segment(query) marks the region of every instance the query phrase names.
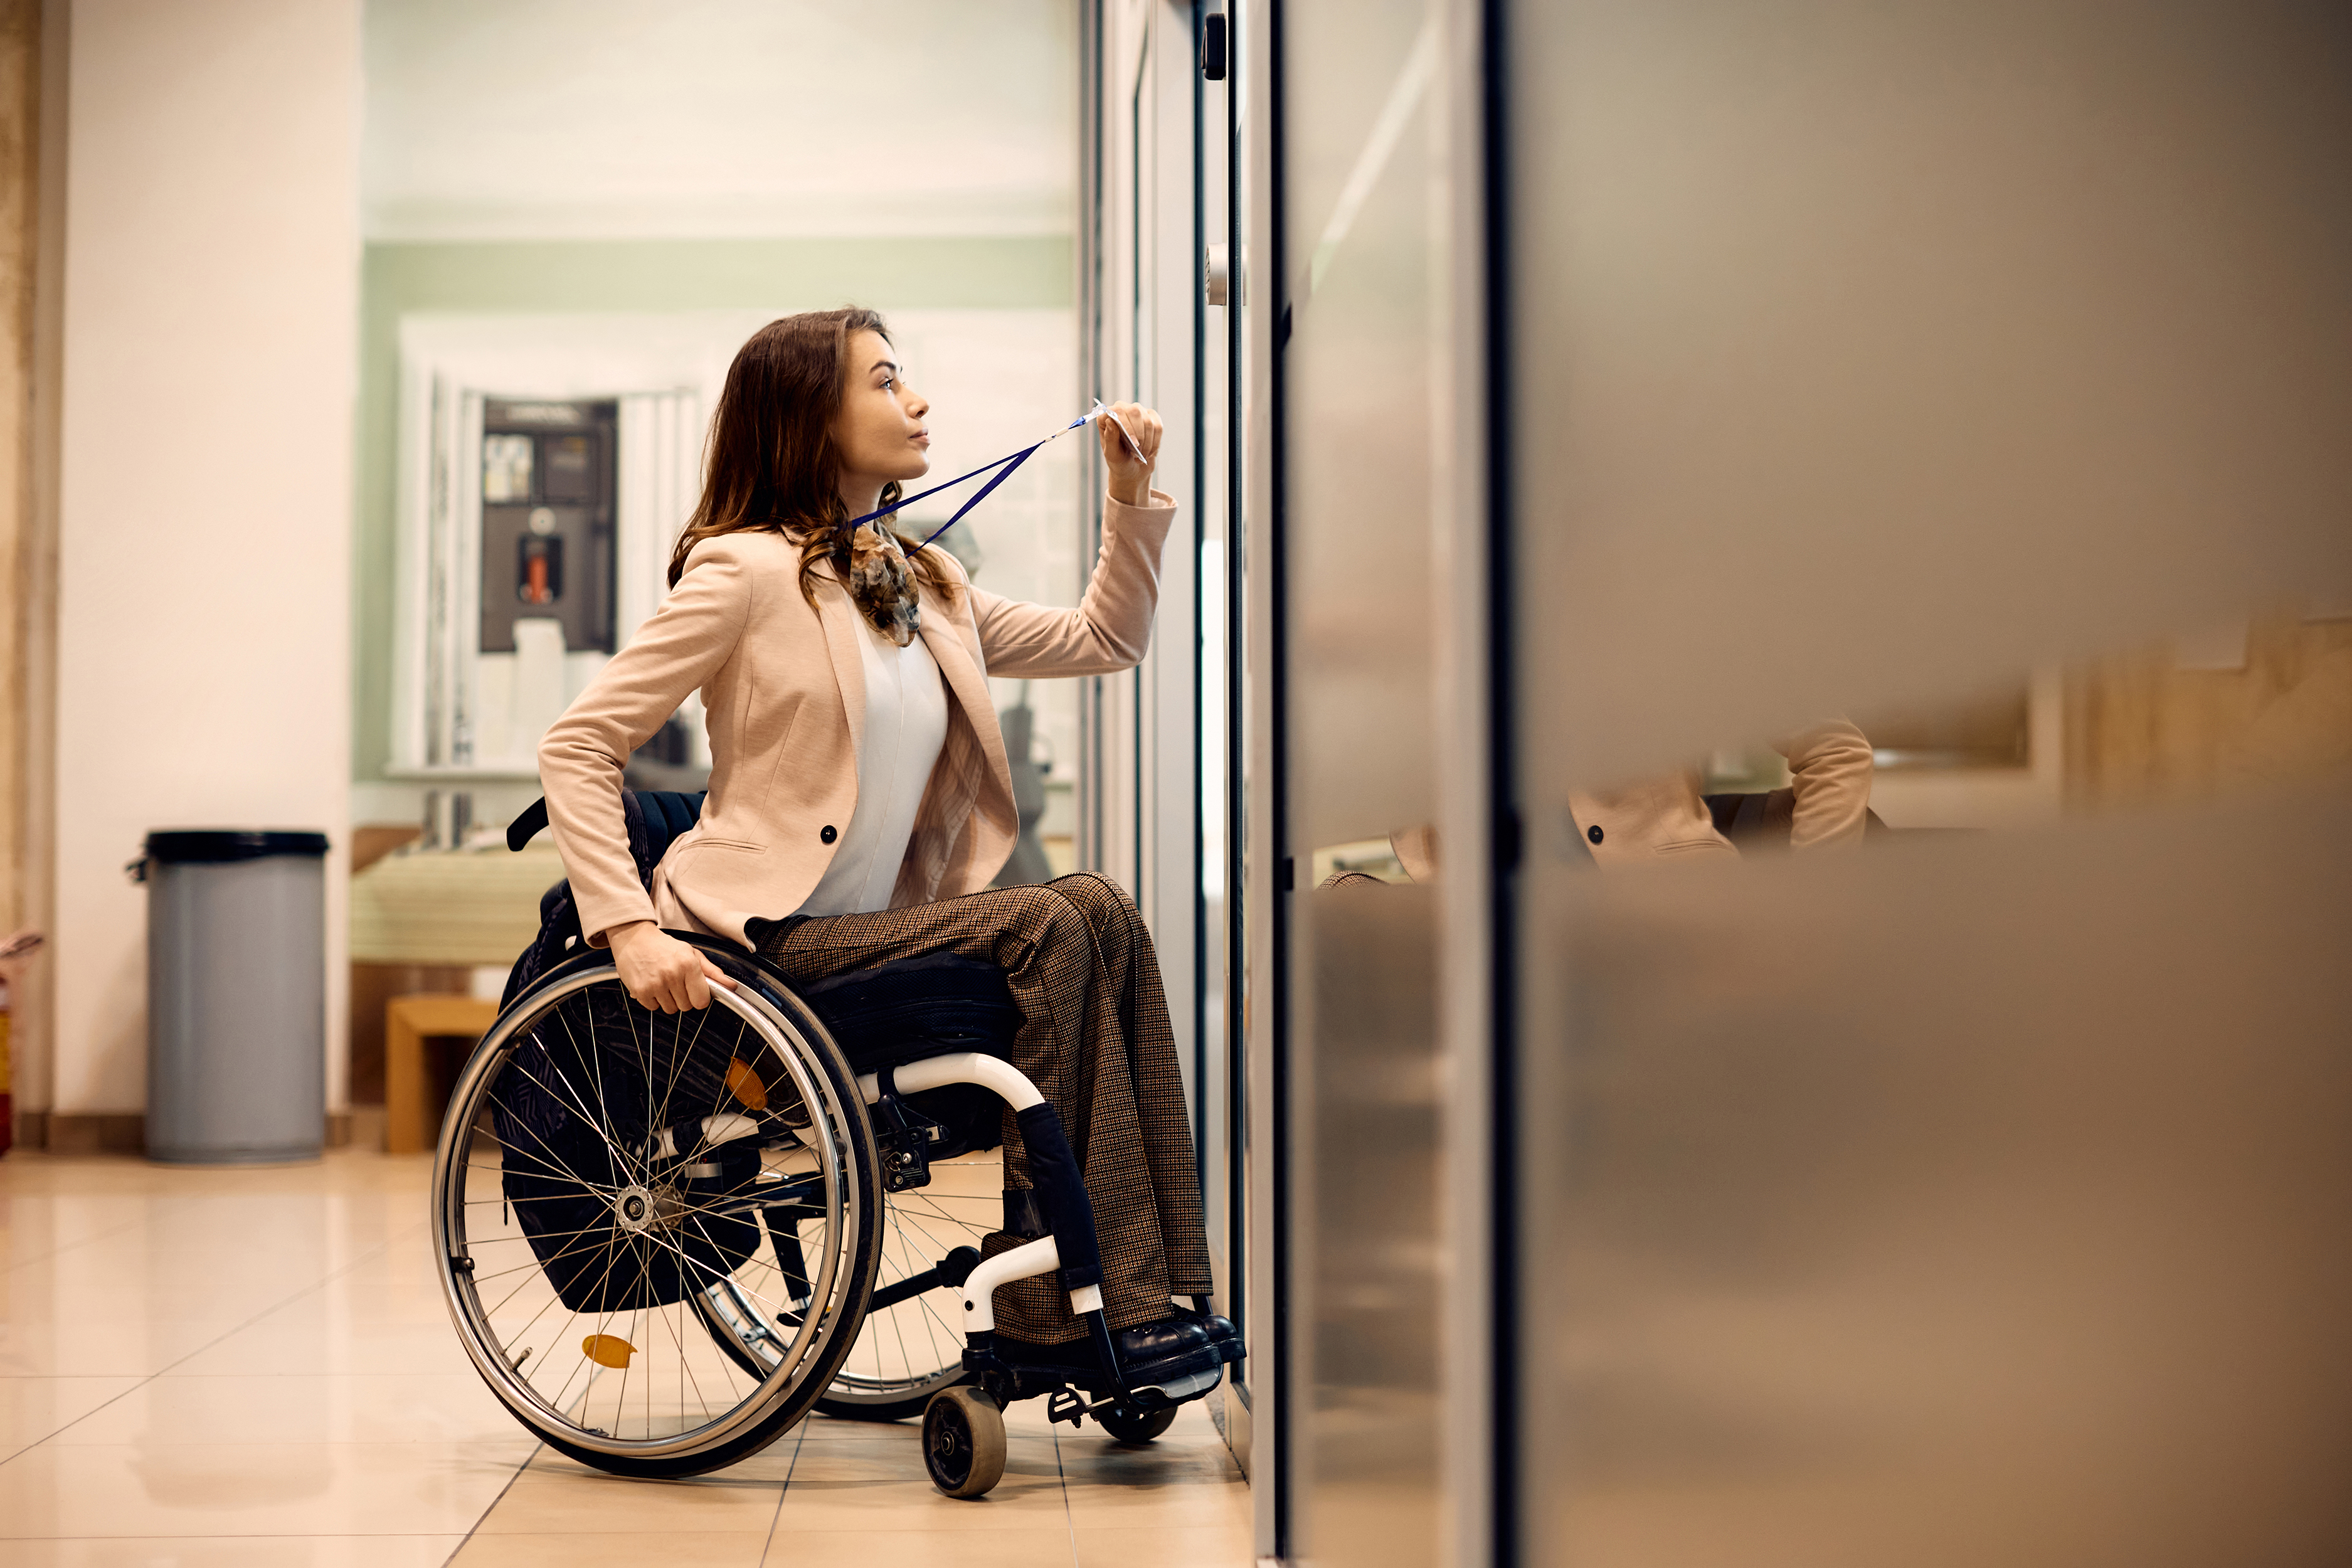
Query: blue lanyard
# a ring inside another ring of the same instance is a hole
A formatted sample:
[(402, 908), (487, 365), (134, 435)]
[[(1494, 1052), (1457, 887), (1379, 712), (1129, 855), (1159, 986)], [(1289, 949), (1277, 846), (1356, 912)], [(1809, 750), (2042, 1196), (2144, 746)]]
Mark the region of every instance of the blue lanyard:
[(1097, 400), (1093, 409), (1076, 420), (1024, 449), (992, 461), (963, 474), (850, 521), (851, 530), (893, 514), (906, 507), (955, 487), (983, 473), (995, 470), (994, 476), (955, 511), (950, 519), (917, 545), (909, 556), (930, 545), (1005, 480), (1033, 454), (1059, 437), (1100, 417), (1110, 417), (1125, 433), (1124, 424)]

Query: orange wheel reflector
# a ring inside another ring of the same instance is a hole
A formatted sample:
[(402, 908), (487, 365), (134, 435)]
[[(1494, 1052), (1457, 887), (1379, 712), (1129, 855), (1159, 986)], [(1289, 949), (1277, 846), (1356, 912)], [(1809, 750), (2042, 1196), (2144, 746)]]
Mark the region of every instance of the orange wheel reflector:
[(739, 1103), (754, 1111), (765, 1110), (767, 1104), (767, 1092), (764, 1085), (755, 1071), (740, 1058), (730, 1059), (725, 1080), (727, 1089)]
[(614, 1336), (593, 1333), (582, 1341), (583, 1354), (598, 1365), (616, 1370), (627, 1368), (635, 1351), (628, 1342)]

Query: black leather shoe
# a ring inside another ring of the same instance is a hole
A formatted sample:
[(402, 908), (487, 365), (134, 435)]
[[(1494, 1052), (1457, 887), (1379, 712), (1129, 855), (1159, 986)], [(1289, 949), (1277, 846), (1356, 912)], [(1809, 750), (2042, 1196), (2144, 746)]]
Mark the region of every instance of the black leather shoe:
[(1176, 1316), (1201, 1328), (1209, 1344), (1219, 1349), (1220, 1364), (1240, 1360), (1244, 1352), (1241, 1337), (1237, 1327), (1228, 1319), (1202, 1310), (1179, 1308)]
[(1191, 1314), (1177, 1314), (1150, 1324), (1138, 1325), (1114, 1333), (1122, 1367), (1131, 1383), (1159, 1370), (1181, 1366), (1187, 1367), (1197, 1361), (1211, 1365), (1223, 1363), (1203, 1357), (1213, 1349), (1210, 1331)]

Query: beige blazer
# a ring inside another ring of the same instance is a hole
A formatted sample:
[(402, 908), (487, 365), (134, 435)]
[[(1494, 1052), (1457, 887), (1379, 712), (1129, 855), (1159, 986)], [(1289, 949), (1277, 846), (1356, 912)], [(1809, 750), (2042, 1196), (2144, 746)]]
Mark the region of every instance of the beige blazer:
[[(746, 922), (792, 914), (820, 881), (857, 805), (856, 759), (866, 707), (859, 624), (846, 590), (824, 565), (815, 571), (814, 608), (801, 592), (799, 549), (774, 531), (739, 531), (701, 542), (663, 605), (545, 735), (538, 759), (551, 823), (589, 942), (602, 946), (613, 927), (646, 920), (746, 943)], [(1072, 677), (1124, 671), (1143, 658), (1156, 605), (1160, 551), (1176, 512), (1171, 499), (1155, 490), (1146, 508), (1107, 500), (1103, 544), (1089, 585), (1076, 610), (1014, 602), (968, 584), (951, 557), (940, 556), (964, 588), (952, 610), (926, 590), (919, 629), (950, 693), (948, 735), (929, 783), (892, 902), (896, 908), (982, 890), (1007, 859), (1018, 832), (1011, 774), (986, 677)], [(702, 691), (713, 769), (700, 821), (671, 846), (646, 891), (628, 851), (621, 790), (627, 760), (696, 689)]]
[[(1605, 793), (1570, 793), (1570, 812), (1597, 862), (1604, 867), (1647, 864), (1685, 857), (1738, 853), (1714, 826), (1696, 772), (1685, 772)], [(1804, 849), (1860, 843), (1864, 832), (1873, 775), (1873, 752), (1867, 738), (1851, 723), (1832, 721), (1776, 745), (1789, 760), (1795, 802), (1790, 847)]]

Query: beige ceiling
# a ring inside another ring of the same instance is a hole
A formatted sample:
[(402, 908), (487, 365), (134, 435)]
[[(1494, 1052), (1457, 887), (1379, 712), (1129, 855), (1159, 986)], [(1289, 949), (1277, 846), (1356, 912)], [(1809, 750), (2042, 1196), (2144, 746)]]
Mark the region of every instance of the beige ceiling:
[(368, 0), (366, 29), (365, 233), (373, 240), (578, 239), (1068, 233), (1076, 184), (1074, 0), (897, 0), (891, 4), (783, 0)]

